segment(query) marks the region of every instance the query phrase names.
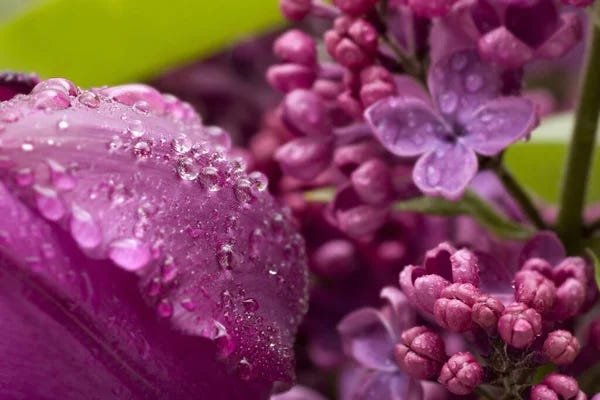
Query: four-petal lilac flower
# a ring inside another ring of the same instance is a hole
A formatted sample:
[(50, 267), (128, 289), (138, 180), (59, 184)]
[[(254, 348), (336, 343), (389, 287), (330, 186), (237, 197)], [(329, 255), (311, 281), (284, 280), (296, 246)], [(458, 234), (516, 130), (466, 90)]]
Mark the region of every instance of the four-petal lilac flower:
[[(365, 111), (365, 116), (375, 135), (387, 150), (401, 157), (419, 157), (413, 171), (414, 183), (427, 195), (441, 195), (449, 199), (458, 199), (478, 170), (477, 154), (485, 156), (494, 156), (515, 141), (526, 138), (538, 122), (534, 105), (527, 99), (513, 96), (507, 97), (501, 96), (502, 82), (500, 70), (482, 61), (474, 48), (455, 52), (443, 58), (429, 69), (428, 85), (433, 101), (424, 94), (409, 96), (398, 96), (380, 100)], [(404, 92), (401, 86), (399, 92)]]

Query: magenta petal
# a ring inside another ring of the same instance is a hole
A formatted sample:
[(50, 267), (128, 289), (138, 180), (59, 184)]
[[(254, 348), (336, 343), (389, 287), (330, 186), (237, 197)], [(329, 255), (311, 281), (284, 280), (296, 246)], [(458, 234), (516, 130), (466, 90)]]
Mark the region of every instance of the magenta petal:
[(271, 396), (270, 400), (326, 400), (326, 398), (318, 393), (309, 388), (303, 386), (297, 385), (288, 391), (275, 395)]
[(500, 94), (501, 84), (501, 73), (499, 69), (481, 60), (476, 49), (468, 49), (454, 52), (442, 58), (430, 68), (428, 76), (428, 85), (435, 103), (442, 114), (449, 120), (454, 120), (460, 123), (468, 121), (470, 117), (485, 101), (495, 98)]
[(581, 39), (583, 30), (581, 25), (581, 21), (578, 15), (574, 13), (568, 13), (560, 16), (560, 26), (542, 45), (537, 48), (536, 55), (543, 58), (556, 58), (565, 54), (575, 46)]
[(510, 144), (520, 139), (526, 138), (537, 124), (538, 120), (534, 104), (530, 100), (520, 97), (502, 97), (487, 102), (479, 108), (465, 126), (466, 134), (463, 139), (465, 143), (478, 153), (489, 156), (496, 155)]
[(478, 166), (478, 162), (475, 153), (469, 148), (458, 142), (454, 145), (448, 144), (422, 156), (417, 162), (413, 170), (413, 179), (418, 188), (427, 195), (440, 195), (451, 200), (455, 200), (461, 197), (467, 186), (476, 173)]
[(566, 256), (566, 251), (562, 243), (556, 234), (550, 231), (542, 231), (530, 239), (524, 246), (519, 257), (519, 263), (521, 267), (529, 258), (540, 258), (548, 261), (550, 264), (555, 265), (562, 261)]
[[(263, 393), (274, 380), (291, 381), (293, 360), (292, 345), (295, 330), (306, 305), (305, 259), (302, 239), (294, 232), (290, 219), (265, 191), (266, 183), (261, 175), (246, 175), (241, 165), (216, 150), (226, 148), (222, 131), (205, 128), (183, 104), (163, 96), (163, 105), (147, 102), (131, 106), (106, 98), (101, 93), (82, 92), (61, 81), (52, 87), (0, 104), (0, 112), (13, 112), (18, 118), (2, 132), (0, 181), (8, 188), (0, 197), (5, 210), (0, 228), (0, 258), (12, 260), (14, 279), (22, 279), (26, 287), (43, 287), (46, 297), (34, 294), (31, 301), (46, 300), (67, 305), (53, 314), (39, 311), (60, 326), (75, 321), (77, 340), (98, 340), (97, 346), (83, 345), (91, 351), (87, 363), (110, 361), (110, 371), (120, 380), (118, 370), (111, 367), (124, 362), (134, 375), (141, 375), (167, 394), (161, 398), (191, 398), (215, 389), (213, 398), (245, 398), (259, 392), (243, 390), (260, 383)], [(34, 378), (35, 367), (21, 370), (23, 380)], [(124, 356), (106, 350), (115, 347), (123, 350)], [(154, 94), (133, 88), (136, 95)], [(55, 384), (60, 388), (62, 374), (57, 375)], [(114, 398), (131, 398), (126, 392)], [(2, 276), (8, 267), (0, 263)], [(160, 374), (169, 372), (163, 381)], [(171, 354), (170, 341), (176, 351)]]
[(449, 135), (450, 129), (428, 104), (417, 98), (394, 97), (384, 99), (379, 101), (365, 111), (365, 117), (372, 128), (375, 135), (386, 149), (399, 156), (410, 157), (420, 155), (433, 149), (438, 145), (440, 138)]
[(490, 62), (496, 63), (506, 68), (513, 69), (520, 68), (534, 57), (534, 53), (533, 49), (519, 39), (505, 27), (501, 26), (482, 36), (478, 44), (481, 57)]
[(40, 82), (36, 74), (28, 74), (13, 72), (6, 72), (0, 72), (0, 101), (10, 100), (15, 96), (19, 94), (29, 94), (35, 85)]
[(338, 325), (338, 330), (341, 336), (345, 352), (349, 355), (361, 365), (367, 368), (382, 371), (396, 371), (398, 367), (394, 362), (393, 349), (397, 340), (391, 327), (380, 312), (371, 308), (364, 308), (353, 312), (344, 318)]

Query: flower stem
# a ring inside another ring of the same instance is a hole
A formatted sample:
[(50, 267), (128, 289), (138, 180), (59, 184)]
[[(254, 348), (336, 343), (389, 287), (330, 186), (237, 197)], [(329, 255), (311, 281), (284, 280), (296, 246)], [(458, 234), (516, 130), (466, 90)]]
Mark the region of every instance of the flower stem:
[(501, 162), (496, 166), (495, 171), (507, 190), (518, 203), (522, 210), (537, 229), (543, 230), (547, 228), (545, 221), (542, 218), (534, 202), (526, 191), (518, 182), (512, 174), (506, 168)]
[(600, 219), (597, 220), (592, 222), (586, 227), (586, 232), (590, 235), (597, 231), (600, 231)]
[(565, 167), (563, 174), (559, 211), (556, 226), (556, 230), (570, 254), (581, 252), (582, 247), (583, 219), (582, 215), (589, 178), (589, 173), (595, 147), (596, 134), (600, 109), (600, 5), (597, 1), (590, 19), (592, 33), (580, 90), (579, 103)]

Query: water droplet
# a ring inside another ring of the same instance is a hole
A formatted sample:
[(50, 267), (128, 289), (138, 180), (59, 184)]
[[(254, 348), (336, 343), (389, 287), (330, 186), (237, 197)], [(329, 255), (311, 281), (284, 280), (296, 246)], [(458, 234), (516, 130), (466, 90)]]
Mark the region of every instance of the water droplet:
[(70, 225), (70, 229), (73, 237), (80, 247), (87, 249), (95, 248), (97, 246), (101, 243), (102, 239), (100, 228), (93, 218), (88, 212), (76, 205), (73, 205), (72, 210), (72, 217)]
[(146, 101), (142, 100), (138, 100), (140, 101), (135, 102), (132, 107), (134, 111), (135, 111), (141, 114), (147, 114), (150, 112), (151, 108), (150, 104)]
[(84, 105), (89, 108), (95, 109), (99, 107), (100, 103), (100, 98), (94, 93), (89, 91), (85, 91), (78, 98), (80, 102)]
[(57, 189), (61, 190), (68, 191), (72, 190), (75, 186), (75, 181), (73, 177), (67, 172), (66, 168), (57, 162), (51, 159), (47, 159), (46, 162), (50, 170), (50, 174), (52, 185)]
[(252, 191), (252, 184), (249, 179), (242, 178), (237, 180), (234, 189), (234, 193), (238, 201), (244, 203), (248, 203), (253, 199), (254, 195)]
[(111, 138), (111, 140), (107, 145), (109, 152), (113, 152), (123, 147), (123, 142), (121, 138), (116, 135)]
[(257, 191), (261, 192), (267, 189), (268, 185), (268, 178), (263, 173), (259, 171), (256, 171), (249, 174), (249, 178), (251, 181), (254, 187)]
[(439, 105), (442, 112), (448, 114), (454, 112), (458, 104), (458, 99), (457, 95), (453, 92), (446, 92), (440, 96), (439, 101)]
[(20, 186), (24, 187), (33, 185), (35, 181), (35, 179), (33, 171), (29, 168), (25, 168), (18, 170), (15, 175), (15, 181), (18, 186)]
[(71, 105), (69, 96), (66, 92), (51, 89), (47, 89), (39, 92), (34, 95), (33, 104), (35, 108), (47, 111), (61, 110), (67, 108)]
[(195, 180), (199, 175), (199, 168), (193, 159), (189, 158), (184, 158), (179, 161), (177, 168), (177, 172), (180, 178), (184, 180), (191, 181)]
[(199, 178), (203, 185), (210, 191), (216, 192), (220, 190), (219, 181), (219, 176), (217, 168), (209, 166), (202, 169), (199, 175)]
[(167, 319), (172, 317), (173, 315), (173, 306), (169, 300), (167, 299), (162, 299), (158, 304), (157, 308), (157, 312), (160, 317), (163, 318)]
[(434, 186), (439, 184), (441, 179), (441, 175), (440, 171), (436, 168), (432, 166), (428, 166), (426, 171), (427, 179), (427, 180), (429, 184)]
[(63, 119), (62, 119), (57, 123), (57, 127), (59, 131), (64, 131), (68, 129), (69, 128), (69, 124), (67, 120)]
[(225, 326), (219, 322), (215, 320), (214, 323), (215, 332), (214, 333), (213, 340), (221, 356), (227, 356), (231, 354), (235, 349), (235, 343), (229, 334)]
[(161, 272), (161, 276), (163, 283), (168, 283), (173, 281), (176, 277), (178, 272), (172, 256), (168, 255), (165, 260), (162, 267)]
[(469, 92), (474, 93), (481, 89), (483, 85), (483, 79), (480, 75), (476, 74), (469, 74), (465, 79), (465, 84), (466, 88)]
[(463, 70), (466, 66), (468, 61), (467, 56), (463, 53), (461, 52), (454, 55), (451, 60), (451, 64), (453, 69), (458, 72)]
[(135, 271), (141, 269), (150, 261), (151, 256), (149, 247), (137, 239), (133, 238), (126, 238), (113, 241), (109, 246), (108, 257), (119, 266), (129, 271)]
[(145, 131), (142, 122), (139, 120), (132, 120), (128, 125), (128, 131), (131, 135), (132, 137), (137, 138), (142, 137), (145, 133)]
[(112, 203), (116, 205), (124, 203), (128, 200), (133, 196), (131, 192), (124, 184), (121, 183), (116, 185), (111, 185), (108, 192), (109, 198), (112, 202)]
[(54, 221), (60, 220), (65, 214), (66, 210), (63, 203), (54, 190), (36, 185), (34, 188), (36, 195), (36, 204), (38, 209), (43, 216), (49, 220)]
[(151, 146), (148, 142), (144, 141), (138, 141), (134, 146), (133, 152), (136, 157), (141, 159), (144, 158), (148, 158), (151, 154)]
[(242, 304), (244, 308), (247, 312), (255, 312), (259, 309), (259, 305), (258, 303), (255, 299), (249, 298), (242, 301)]
[(217, 260), (220, 267), (226, 270), (229, 270), (233, 269), (233, 263), (234, 259), (233, 246), (230, 244), (223, 244), (219, 249), (217, 253)]
[(21, 149), (26, 152), (30, 152), (34, 150), (34, 145), (30, 142), (25, 142), (21, 144)]
[(187, 152), (191, 150), (192, 146), (192, 141), (184, 134), (180, 134), (177, 138), (173, 139), (171, 145), (173, 149), (176, 153), (182, 154)]

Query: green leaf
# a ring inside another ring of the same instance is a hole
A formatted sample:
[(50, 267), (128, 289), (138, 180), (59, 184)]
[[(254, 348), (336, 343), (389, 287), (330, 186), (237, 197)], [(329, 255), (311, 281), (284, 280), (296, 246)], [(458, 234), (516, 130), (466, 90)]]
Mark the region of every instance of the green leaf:
[[(573, 124), (573, 114), (564, 114), (544, 119), (541, 125), (532, 133), (532, 138), (529, 142), (515, 144), (508, 149), (505, 156), (505, 160), (509, 168), (522, 184), (538, 196), (549, 202), (556, 203), (559, 193), (563, 165), (566, 157), (567, 147)], [(588, 202), (600, 200), (600, 149), (596, 153), (595, 161), (591, 175), (588, 193)]]
[(60, 76), (67, 77), (84, 86), (112, 84), (152, 77), (162, 70), (216, 50), (233, 41), (270, 26), (279, 21), (279, 14), (276, 0), (249, 1), (245, 0), (211, 1), (169, 0), (53, 0), (37, 1), (26, 0), (31, 4), (11, 19), (0, 24), (0, 68), (24, 71), (35, 71), (43, 77)]
[(517, 223), (507, 218), (471, 191), (467, 191), (461, 200), (457, 201), (450, 201), (440, 197), (421, 197), (395, 203), (394, 208), (399, 211), (406, 211), (443, 216), (451, 216), (468, 215), (472, 217), (484, 227), (497, 236), (504, 239), (512, 239), (521, 240), (529, 238), (534, 232), (531, 228)]
[(598, 287), (600, 290), (600, 261), (598, 257), (598, 254), (591, 249), (592, 248), (587, 248), (586, 251), (588, 254), (593, 263), (595, 272), (595, 279)]

